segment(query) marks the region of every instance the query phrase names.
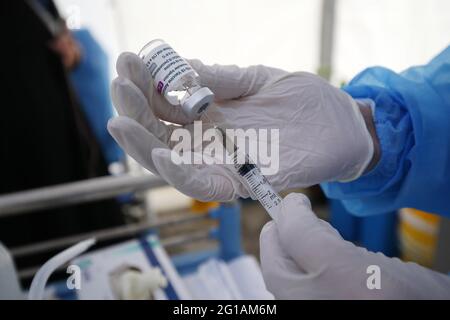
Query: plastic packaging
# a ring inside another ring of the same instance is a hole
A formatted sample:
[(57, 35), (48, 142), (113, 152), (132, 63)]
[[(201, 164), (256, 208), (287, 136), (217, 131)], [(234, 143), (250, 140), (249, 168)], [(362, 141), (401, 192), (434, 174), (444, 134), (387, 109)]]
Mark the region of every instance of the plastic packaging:
[(28, 297), (29, 300), (42, 300), (44, 296), (45, 287), (49, 277), (57, 268), (63, 265), (82, 253), (84, 252), (95, 243), (95, 239), (92, 238), (78, 243), (61, 252), (46, 262), (38, 271), (34, 277), (31, 284)]

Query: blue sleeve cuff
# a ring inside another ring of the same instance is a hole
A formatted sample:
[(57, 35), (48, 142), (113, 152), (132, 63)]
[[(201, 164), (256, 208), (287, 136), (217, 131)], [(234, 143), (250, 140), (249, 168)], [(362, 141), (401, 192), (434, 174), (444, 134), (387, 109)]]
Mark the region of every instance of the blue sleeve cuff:
[(396, 189), (408, 171), (409, 165), (407, 158), (408, 153), (414, 145), (414, 137), (412, 127), (411, 119), (407, 109), (402, 106), (394, 97), (390, 96), (388, 91), (382, 88), (370, 87), (346, 87), (345, 90), (356, 99), (361, 98), (369, 98), (375, 103), (374, 114), (374, 122), (381, 149), (381, 158), (377, 164), (373, 169), (356, 180), (345, 183), (337, 182), (323, 183), (322, 188), (328, 197), (338, 199), (347, 200), (373, 196), (389, 191), (391, 189)]
[(374, 123), (381, 147), (381, 159), (374, 169), (357, 179), (347, 183), (331, 182), (322, 184), (322, 188), (328, 197), (341, 200), (348, 211), (354, 214), (364, 216), (388, 212), (407, 207), (413, 208), (450, 217), (450, 128), (449, 124), (450, 114), (450, 46), (426, 65), (410, 68), (400, 73), (396, 73), (386, 68), (378, 67), (366, 69), (354, 78), (345, 89), (354, 99), (372, 99), (375, 104)]

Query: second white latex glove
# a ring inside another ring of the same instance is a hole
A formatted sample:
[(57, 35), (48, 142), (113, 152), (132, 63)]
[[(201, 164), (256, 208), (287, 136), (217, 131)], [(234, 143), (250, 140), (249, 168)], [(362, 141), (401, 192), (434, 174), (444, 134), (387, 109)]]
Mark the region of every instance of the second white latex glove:
[[(311, 210), (310, 202), (304, 195), (292, 193), (283, 200), (275, 222), (271, 221), (264, 227), (260, 237), (262, 271), (267, 288), (277, 299), (450, 299), (450, 277), (425, 268), (413, 263), (405, 263), (396, 258), (389, 258), (380, 253), (373, 253), (342, 239), (338, 232), (326, 222), (317, 218)], [(376, 278), (375, 269), (380, 271), (378, 284)]]
[[(113, 81), (111, 89), (112, 99), (119, 116), (110, 120), (108, 124), (108, 130), (121, 147), (134, 159), (144, 167), (153, 173), (159, 175), (178, 190), (191, 197), (204, 201), (231, 201), (240, 196), (245, 198), (249, 197), (249, 193), (230, 167), (226, 165), (209, 165), (200, 161), (200, 164), (177, 164), (173, 159), (179, 159), (178, 154), (171, 149), (177, 144), (171, 140), (172, 133), (177, 129), (187, 130), (194, 136), (193, 126), (182, 112), (180, 107), (172, 106), (161, 96), (154, 89), (151, 78), (141, 59), (133, 53), (123, 53), (117, 61), (117, 71), (120, 76)], [(197, 159), (207, 158), (207, 153), (199, 154), (194, 151), (197, 146), (192, 145), (192, 150), (185, 152), (184, 156), (190, 154)], [(168, 125), (165, 121), (173, 123)]]

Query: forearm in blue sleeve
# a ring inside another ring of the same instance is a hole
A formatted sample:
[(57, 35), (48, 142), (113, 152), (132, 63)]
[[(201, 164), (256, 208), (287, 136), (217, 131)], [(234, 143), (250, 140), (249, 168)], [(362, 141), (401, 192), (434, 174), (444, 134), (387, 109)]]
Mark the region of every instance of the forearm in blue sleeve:
[(362, 216), (392, 211), (404, 207), (410, 207), (447, 216), (450, 216), (450, 46), (425, 66), (411, 68), (399, 74), (385, 68), (377, 67), (367, 69), (354, 78), (345, 89), (354, 99), (369, 98), (375, 102), (374, 117), (375, 126), (381, 149), (381, 158), (375, 168), (355, 181), (344, 183), (334, 182), (322, 184), (322, 188), (328, 197), (342, 200), (343, 204), (350, 212)]

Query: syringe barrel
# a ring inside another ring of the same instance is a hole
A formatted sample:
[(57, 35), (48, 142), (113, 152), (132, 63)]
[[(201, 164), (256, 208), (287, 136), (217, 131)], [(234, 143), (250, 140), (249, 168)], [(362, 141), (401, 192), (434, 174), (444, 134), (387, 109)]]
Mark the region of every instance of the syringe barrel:
[(275, 220), (278, 207), (281, 203), (282, 199), (274, 189), (270, 183), (266, 178), (254, 164), (254, 168), (243, 175), (241, 175), (247, 184), (248, 189), (256, 198), (261, 204), (274, 221)]
[(258, 200), (271, 217), (273, 219), (275, 219), (278, 208), (277, 208), (281, 203), (282, 199), (273, 188), (270, 183), (261, 172), (256, 164), (251, 160), (247, 154), (245, 154), (245, 163), (238, 163), (238, 155), (239, 151), (232, 140), (227, 136), (224, 130), (219, 127), (215, 127), (222, 136), (222, 144), (234, 161), (234, 166), (238, 175), (244, 180), (248, 191)]

